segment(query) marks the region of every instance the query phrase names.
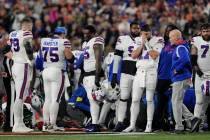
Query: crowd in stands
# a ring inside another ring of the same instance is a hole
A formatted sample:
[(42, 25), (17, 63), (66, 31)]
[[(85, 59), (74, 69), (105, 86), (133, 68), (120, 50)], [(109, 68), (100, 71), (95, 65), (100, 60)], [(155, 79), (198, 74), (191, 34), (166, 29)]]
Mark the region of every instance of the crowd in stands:
[(105, 45), (107, 46), (114, 47), (116, 40), (119, 35), (129, 33), (129, 25), (131, 21), (136, 20), (141, 24), (147, 24), (151, 25), (153, 33), (156, 34), (162, 35), (166, 26), (170, 23), (177, 25), (184, 33), (185, 37), (190, 38), (199, 32), (197, 31), (199, 23), (204, 23), (210, 21), (210, 3), (206, 0), (35, 0), (1, 0), (0, 5), (0, 34), (4, 28), (8, 32), (19, 29), (21, 19), (25, 16), (28, 16), (32, 18), (34, 22), (34, 26), (33, 33), (35, 38), (39, 39), (46, 36), (54, 30), (58, 26), (64, 26), (68, 29), (67, 36), (71, 41), (73, 46), (80, 46), (83, 38), (82, 27), (88, 24), (93, 24), (101, 35), (105, 38)]

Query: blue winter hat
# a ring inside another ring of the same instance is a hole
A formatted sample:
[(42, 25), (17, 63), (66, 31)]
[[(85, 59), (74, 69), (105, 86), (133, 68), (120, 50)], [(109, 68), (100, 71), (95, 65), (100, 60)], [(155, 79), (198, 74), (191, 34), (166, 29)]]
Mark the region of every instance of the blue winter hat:
[(66, 34), (66, 28), (64, 27), (56, 27), (56, 28), (54, 32), (56, 34)]

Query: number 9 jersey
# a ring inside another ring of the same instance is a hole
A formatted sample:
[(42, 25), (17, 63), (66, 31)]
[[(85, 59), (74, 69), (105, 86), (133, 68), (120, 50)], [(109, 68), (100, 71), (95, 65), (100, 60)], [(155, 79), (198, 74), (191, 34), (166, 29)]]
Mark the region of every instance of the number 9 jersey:
[(41, 41), (41, 51), (43, 58), (44, 64), (44, 68), (55, 67), (55, 68), (64, 69), (65, 67), (65, 60), (64, 49), (67, 48), (71, 48), (71, 44), (69, 40), (65, 39), (55, 38), (42, 38)]
[(197, 48), (198, 59), (197, 60), (198, 65), (202, 72), (204, 73), (208, 72), (206, 73), (210, 74), (210, 61), (209, 63), (210, 57), (210, 52), (209, 50), (210, 42), (203, 40), (202, 36), (196, 36), (198, 37), (193, 37), (193, 39), (191, 43), (195, 47)]
[(33, 37), (32, 33), (33, 32), (29, 31), (17, 30), (19, 31), (14, 31), (9, 34), (9, 38), (8, 45), (11, 45), (11, 50), (13, 54), (12, 60), (13, 58), (14, 62), (21, 63), (28, 63), (29, 61), (24, 45), (24, 40), (27, 39), (32, 39)]
[(131, 56), (131, 53), (139, 47), (141, 46), (141, 42), (140, 37), (138, 37), (132, 38), (132, 37), (128, 35), (123, 35), (125, 36), (120, 36), (117, 41), (116, 46), (116, 48), (114, 49), (118, 50), (123, 51), (123, 60), (136, 61), (137, 61), (137, 59), (133, 59)]

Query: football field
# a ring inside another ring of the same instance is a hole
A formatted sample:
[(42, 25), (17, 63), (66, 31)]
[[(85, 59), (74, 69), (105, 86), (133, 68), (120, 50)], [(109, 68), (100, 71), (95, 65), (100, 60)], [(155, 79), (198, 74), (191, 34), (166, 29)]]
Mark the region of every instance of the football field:
[(116, 134), (49, 134), (45, 134), (23, 135), (24, 134), (18, 135), (0, 135), (0, 140), (210, 140), (210, 134), (209, 132), (207, 133), (202, 133), (192, 134), (188, 133), (180, 135), (176, 134), (166, 133), (156, 133), (148, 134), (142, 133)]

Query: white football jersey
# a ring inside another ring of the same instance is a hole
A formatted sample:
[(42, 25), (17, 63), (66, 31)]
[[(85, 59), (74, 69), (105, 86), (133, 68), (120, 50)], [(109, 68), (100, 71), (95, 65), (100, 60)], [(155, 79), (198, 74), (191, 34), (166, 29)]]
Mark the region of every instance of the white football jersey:
[(206, 73), (210, 74), (210, 51), (209, 49), (210, 45), (210, 41), (207, 41), (203, 40), (202, 36), (196, 36), (198, 37), (193, 37), (193, 39), (191, 43), (196, 47), (198, 52), (198, 56), (197, 63), (202, 72), (205, 72), (203, 73), (208, 72)]
[[(159, 55), (155, 60), (150, 57), (148, 52), (151, 50), (154, 50), (159, 52), (159, 54), (164, 46), (164, 39), (162, 37), (152, 36), (152, 38), (146, 43), (144, 44), (146, 44), (143, 49), (141, 54), (136, 64), (136, 67), (139, 68), (147, 69), (148, 68), (156, 68), (158, 67), (159, 57)], [(142, 37), (141, 40), (142, 42)]]
[(117, 41), (116, 46), (116, 48), (114, 49), (118, 50), (123, 51), (123, 58), (121, 59), (126, 60), (135, 61), (138, 59), (133, 59), (131, 56), (132, 51), (136, 49), (141, 46), (140, 42), (141, 43), (140, 37), (137, 37), (134, 39), (130, 37), (132, 36), (126, 35), (123, 36), (120, 36)]
[(28, 63), (29, 61), (23, 42), (26, 39), (32, 39), (33, 37), (32, 33), (31, 31), (27, 31), (17, 30), (19, 31), (14, 31), (9, 34), (9, 40), (8, 44), (11, 45), (11, 49), (13, 54), (12, 60), (13, 58), (14, 62), (21, 63)]
[(66, 48), (70, 48), (71, 46), (70, 41), (66, 39), (54, 38), (42, 38), (41, 41), (41, 46), (42, 54), (44, 61), (44, 68), (53, 67), (61, 69), (65, 69), (65, 60), (64, 49)]
[(103, 46), (103, 50), (104, 48), (104, 39), (101, 37), (95, 37), (91, 39), (88, 42), (84, 42), (82, 46), (83, 51), (84, 55), (84, 71), (87, 72), (95, 71), (96, 70), (96, 66), (95, 65), (96, 61), (94, 52), (94, 48), (93, 48), (95, 44), (99, 44)]

